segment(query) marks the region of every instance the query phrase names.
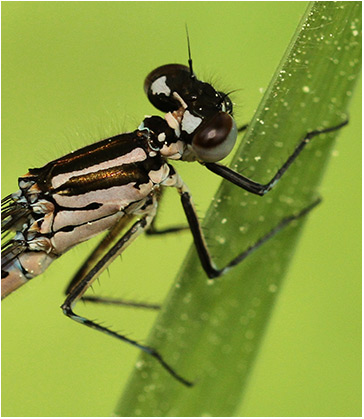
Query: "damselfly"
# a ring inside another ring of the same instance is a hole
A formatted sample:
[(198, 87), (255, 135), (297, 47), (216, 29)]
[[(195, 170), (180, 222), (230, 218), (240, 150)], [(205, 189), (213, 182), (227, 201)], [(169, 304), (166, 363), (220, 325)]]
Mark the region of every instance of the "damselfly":
[(171, 164), (172, 160), (196, 161), (211, 171), (247, 191), (262, 196), (270, 191), (312, 138), (320, 134), (331, 132), (343, 127), (347, 121), (326, 129), (313, 131), (305, 134), (287, 160), (267, 184), (258, 183), (217, 162), (226, 157), (234, 146), (239, 131), (243, 131), (246, 127), (237, 128), (233, 115), (233, 105), (229, 95), (215, 89), (212, 85), (199, 80), (193, 70), (190, 52), (188, 65), (171, 64), (158, 67), (147, 76), (144, 85), (144, 90), (152, 104), (158, 109), (166, 113), (164, 118), (157, 116), (147, 116), (135, 131), (118, 135), (80, 149), (53, 161), (40, 168), (35, 168), (19, 178), (19, 191), (2, 199), (2, 231), (13, 235), (2, 245), (2, 298), (44, 271), (56, 259), (75, 245), (103, 232), (107, 233), (70, 282), (66, 290), (66, 298), (62, 306), (64, 314), (74, 320), (89, 327), (106, 333), (131, 344), (150, 354), (175, 378), (186, 385), (192, 385), (171, 367), (156, 349), (141, 344), (75, 313), (73, 308), (79, 299), (87, 300), (84, 294), (94, 281), (116, 257), (122, 253), (141, 233), (166, 234), (177, 229), (157, 230), (154, 223), (159, 201), (165, 188), (174, 187), (178, 191), (202, 266), (209, 278), (220, 277), (290, 223), (306, 214), (316, 205), (317, 201), (286, 218), (254, 244), (237, 255), (225, 267), (217, 268), (210, 255), (188, 188)]

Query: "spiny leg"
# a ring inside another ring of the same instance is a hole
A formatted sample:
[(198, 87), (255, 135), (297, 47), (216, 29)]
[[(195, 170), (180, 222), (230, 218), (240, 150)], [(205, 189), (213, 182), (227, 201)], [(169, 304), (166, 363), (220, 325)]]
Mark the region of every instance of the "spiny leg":
[[(102, 256), (106, 254), (108, 250), (120, 235), (123, 229), (128, 225), (134, 216), (124, 215), (104, 237), (94, 249), (73, 277), (65, 290), (65, 294), (68, 295), (72, 289), (91, 269)], [(127, 307), (140, 308), (154, 310), (159, 310), (162, 305), (151, 303), (138, 301), (134, 301), (97, 296), (83, 296), (82, 300), (86, 302), (123, 306)], [(165, 234), (179, 231), (189, 229), (189, 226), (177, 226), (160, 230), (155, 228), (154, 224), (156, 217), (154, 217), (146, 233), (151, 234)], [(156, 199), (160, 202), (162, 194), (160, 191)]]
[(191, 196), (184, 185), (179, 191), (181, 195), (181, 200), (194, 240), (198, 255), (202, 266), (209, 278), (216, 278), (221, 276), (233, 267), (240, 263), (254, 251), (260, 247), (271, 238), (295, 220), (299, 219), (304, 216), (320, 203), (321, 199), (318, 199), (308, 206), (303, 209), (299, 212), (283, 218), (280, 223), (263, 236), (255, 243), (246, 249), (228, 263), (225, 267), (218, 269), (215, 265), (210, 254), (193, 204)]
[(187, 386), (192, 386), (193, 384), (181, 376), (168, 364), (164, 360), (158, 351), (147, 346), (139, 344), (137, 341), (130, 339), (99, 324), (84, 317), (78, 315), (74, 313), (73, 308), (77, 302), (91, 285), (94, 281), (113, 260), (123, 252), (127, 246), (149, 226), (154, 216), (154, 213), (145, 216), (139, 220), (135, 222), (132, 226), (111, 248), (96, 264), (79, 282), (74, 284), (61, 307), (65, 315), (78, 322), (91, 328), (105, 333), (118, 339), (131, 344), (154, 357), (164, 369), (172, 375), (176, 379)]
[(229, 168), (217, 163), (201, 163), (204, 165), (211, 171), (249, 192), (262, 196), (271, 190), (295, 160), (304, 148), (310, 141), (313, 138), (318, 135), (332, 132), (341, 128), (348, 124), (348, 120), (345, 121), (335, 126), (320, 130), (315, 130), (308, 133), (305, 136), (299, 143), (293, 152), (288, 158), (287, 160), (270, 181), (266, 184), (260, 184), (240, 174)]
[(68, 295), (76, 284), (80, 282), (96, 263), (99, 260), (106, 254), (108, 249), (121, 233), (121, 232), (132, 219), (130, 216), (124, 215), (103, 238), (99, 243), (93, 250), (82, 265), (78, 270), (69, 283), (65, 291), (65, 294)]
[[(73, 277), (65, 290), (65, 294), (68, 295), (74, 286), (81, 281), (103, 255), (107, 254), (107, 251), (120, 235), (122, 231), (132, 219), (132, 216), (124, 215), (108, 233), (104, 237), (95, 248), (88, 257)], [(128, 307), (141, 308), (153, 310), (157, 310), (161, 308), (161, 305), (144, 302), (137, 302), (128, 300), (111, 298), (98, 296), (83, 296), (81, 299), (86, 302), (107, 304), (120, 305)]]
[[(156, 222), (158, 218), (158, 212), (155, 217), (153, 219), (150, 225), (150, 227), (146, 230), (146, 234), (150, 236), (155, 235), (163, 235), (173, 233), (177, 233), (183, 231), (189, 230), (189, 227), (186, 225), (180, 225), (169, 227), (163, 228), (159, 228), (156, 226)], [(161, 202), (164, 195), (164, 189), (160, 188), (158, 192), (158, 199), (159, 207)]]

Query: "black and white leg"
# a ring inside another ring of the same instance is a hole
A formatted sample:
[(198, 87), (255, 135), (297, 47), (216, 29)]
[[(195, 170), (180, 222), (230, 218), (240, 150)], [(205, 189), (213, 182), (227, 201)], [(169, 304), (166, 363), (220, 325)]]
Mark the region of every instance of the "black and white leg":
[(217, 163), (201, 163), (211, 171), (249, 192), (262, 196), (264, 195), (272, 189), (298, 156), (311, 139), (321, 134), (329, 133), (337, 130), (348, 124), (348, 120), (345, 121), (335, 126), (320, 130), (311, 131), (304, 136), (287, 160), (267, 184), (258, 183), (242, 175), (227, 167)]
[(74, 282), (64, 302), (61, 307), (64, 314), (79, 323), (99, 331), (103, 332), (120, 340), (128, 343), (136, 347), (149, 354), (157, 360), (161, 366), (180, 382), (187, 386), (191, 386), (193, 384), (182, 377), (170, 366), (164, 360), (159, 352), (152, 348), (138, 343), (138, 342), (111, 330), (95, 322), (77, 314), (73, 310), (77, 301), (81, 299), (83, 295), (96, 279), (116, 257), (120, 255), (131, 242), (148, 228), (155, 214), (150, 215), (146, 215), (134, 223), (131, 227), (108, 251), (91, 269), (88, 273), (81, 277), (78, 282)]

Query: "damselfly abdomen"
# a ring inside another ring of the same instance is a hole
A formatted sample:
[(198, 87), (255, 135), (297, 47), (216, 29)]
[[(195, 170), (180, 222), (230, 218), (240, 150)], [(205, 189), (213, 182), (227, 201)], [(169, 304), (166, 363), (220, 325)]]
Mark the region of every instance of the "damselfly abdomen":
[(156, 108), (166, 113), (164, 119), (158, 116), (146, 117), (136, 131), (115, 136), (75, 151), (51, 162), (40, 168), (32, 169), (19, 179), (19, 191), (2, 199), (2, 231), (13, 235), (3, 244), (2, 267), (2, 294), (3, 298), (34, 277), (40, 274), (56, 259), (75, 245), (103, 232), (108, 232), (71, 281), (66, 291), (67, 297), (61, 308), (67, 316), (90, 327), (107, 333), (132, 344), (149, 353), (172, 375), (186, 385), (192, 384), (179, 375), (164, 361), (159, 352), (74, 313), (74, 306), (102, 271), (142, 232), (156, 233), (153, 222), (163, 190), (167, 187), (175, 187), (179, 193), (201, 263), (209, 278), (219, 277), (246, 258), (249, 254), (292, 221), (306, 214), (317, 202), (286, 218), (253, 245), (236, 256), (224, 268), (217, 268), (211, 259), (188, 188), (170, 162), (174, 160), (197, 161), (208, 169), (249, 192), (263, 196), (273, 187), (294, 161), (313, 136), (337, 130), (345, 125), (346, 121), (330, 128), (305, 134), (289, 158), (266, 185), (257, 183), (218, 163), (232, 151), (238, 132), (233, 116), (233, 105), (228, 95), (216, 90), (209, 84), (198, 80), (193, 71), (191, 58), (188, 66), (172, 64), (159, 67), (147, 76), (144, 87), (149, 99)]

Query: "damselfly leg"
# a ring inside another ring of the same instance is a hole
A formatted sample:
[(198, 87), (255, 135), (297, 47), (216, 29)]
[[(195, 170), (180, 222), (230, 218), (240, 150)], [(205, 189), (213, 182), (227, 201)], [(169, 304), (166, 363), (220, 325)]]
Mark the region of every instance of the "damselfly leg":
[(126, 337), (84, 317), (78, 315), (73, 311), (73, 307), (95, 280), (115, 258), (121, 254), (136, 238), (148, 228), (154, 217), (156, 207), (154, 206), (150, 212), (135, 222), (132, 226), (111, 248), (96, 264), (89, 272), (78, 280), (78, 282), (74, 281), (67, 297), (61, 307), (65, 315), (78, 322), (91, 328), (105, 333), (125, 342), (129, 343), (154, 357), (172, 376), (182, 383), (188, 386), (193, 384), (176, 373), (174, 369), (169, 366), (155, 349), (140, 344), (136, 341)]
[(72, 290), (87, 274), (104, 255), (107, 254), (108, 250), (119, 236), (124, 228), (125, 228), (132, 218), (131, 216), (124, 216), (110, 229), (106, 235), (99, 243), (82, 265), (78, 270), (69, 283), (65, 291), (65, 295), (69, 295)]
[[(132, 216), (124, 216), (119, 221), (105, 236), (99, 243), (73, 277), (65, 290), (65, 294), (68, 295), (75, 284), (79, 283), (80, 281), (103, 256), (106, 255), (111, 246), (118, 238), (127, 225), (132, 220)], [(156, 310), (160, 309), (162, 305), (153, 303), (127, 300), (118, 298), (118, 299), (101, 296), (90, 296), (84, 295), (81, 299), (85, 302), (113, 305), (118, 305), (128, 307)], [(149, 226), (145, 231), (145, 234), (149, 236), (155, 236), (166, 235), (176, 233), (183, 231), (189, 230), (188, 225), (181, 225), (159, 228), (155, 225), (158, 217), (158, 211), (153, 218)], [(156, 198), (159, 206), (164, 195), (162, 190), (158, 191)]]
[(348, 124), (348, 120), (346, 120), (335, 126), (320, 130), (315, 130), (307, 133), (297, 146), (293, 152), (282, 166), (267, 184), (258, 183), (242, 175), (227, 167), (217, 163), (201, 163), (211, 171), (220, 176), (251, 193), (262, 196), (271, 190), (303, 150), (305, 146), (309, 143), (311, 139), (321, 134), (329, 133), (338, 130)]
[[(187, 380), (180, 375), (167, 363), (159, 352), (155, 349), (141, 344), (136, 341), (129, 338), (84, 317), (76, 314), (73, 309), (77, 301), (81, 299), (87, 301), (123, 305), (128, 305), (141, 308), (158, 309), (160, 306), (147, 305), (140, 303), (136, 303), (124, 302), (120, 300), (104, 299), (100, 297), (83, 297), (83, 295), (96, 279), (116, 257), (120, 255), (138, 235), (140, 235), (152, 222), (154, 215), (147, 215), (134, 223), (133, 225), (86, 274), (84, 270), (82, 276), (76, 276), (73, 280), (67, 298), (61, 307), (65, 315), (76, 321), (89, 327), (107, 334), (125, 342), (129, 343), (154, 357), (160, 364), (165, 369), (176, 379), (183, 384), (187, 386), (193, 386), (192, 382)], [(266, 242), (283, 229), (293, 222), (303, 217), (321, 202), (319, 198), (309, 206), (297, 213), (284, 218), (283, 220), (251, 246), (246, 249), (228, 263), (225, 267), (217, 269), (210, 255), (191, 197), (186, 186), (184, 184), (178, 188), (180, 193), (182, 203), (202, 266), (209, 278), (216, 278), (221, 276), (228, 272), (231, 268), (237, 265)]]
[(207, 275), (211, 279), (220, 277), (226, 273), (233, 267), (239, 264), (251, 254), (292, 222), (301, 218), (308, 213), (322, 201), (318, 199), (297, 213), (284, 218), (276, 226), (263, 236), (256, 242), (235, 257), (223, 268), (217, 268), (213, 261), (207, 246), (192, 200), (192, 198), (189, 192), (185, 190), (181, 190), (181, 200), (193, 237), (195, 245), (201, 264)]
[(243, 125), (238, 128), (238, 132), (241, 133), (239, 132), (244, 132), (249, 126), (249, 124), (245, 124)]
[(121, 299), (117, 299), (105, 297), (93, 296), (84, 296), (80, 298), (82, 301), (94, 303), (98, 304), (113, 305), (117, 305), (125, 307), (138, 308), (150, 310), (160, 310), (162, 306), (160, 304), (156, 304), (145, 302), (141, 302)]
[[(189, 230), (189, 229), (188, 225), (173, 225), (169, 227), (165, 227), (161, 228), (156, 225), (156, 223), (159, 217), (157, 212), (156, 216), (153, 219), (148, 229), (147, 229), (145, 233), (150, 236), (154, 236), (167, 235), (181, 232)], [(165, 190), (161, 189), (158, 199), (158, 205), (159, 207), (164, 196), (164, 191)]]
[[(65, 291), (65, 295), (69, 295), (74, 286), (79, 283), (102, 257), (107, 254), (112, 245), (119, 237), (123, 230), (132, 219), (133, 217), (124, 216), (119, 221), (106, 235), (99, 243), (75, 274), (69, 283)], [(82, 296), (81, 299), (86, 302), (108, 304), (119, 305), (129, 307), (157, 310), (161, 307), (159, 304), (132, 301), (121, 299), (110, 298), (98, 296)]]

